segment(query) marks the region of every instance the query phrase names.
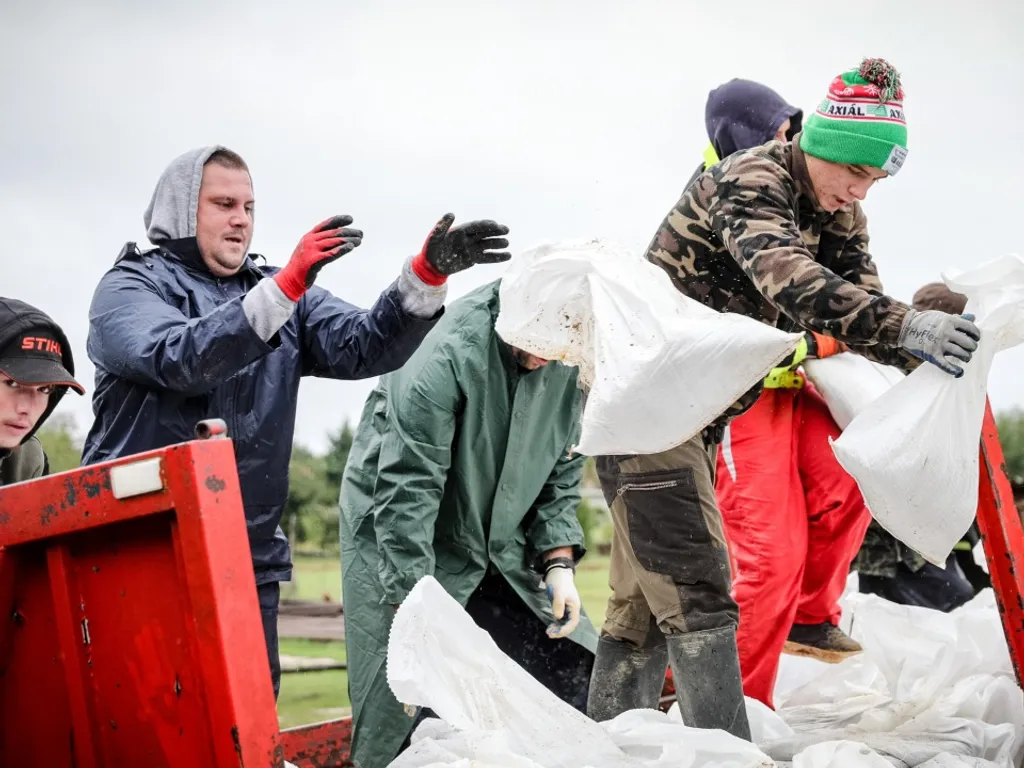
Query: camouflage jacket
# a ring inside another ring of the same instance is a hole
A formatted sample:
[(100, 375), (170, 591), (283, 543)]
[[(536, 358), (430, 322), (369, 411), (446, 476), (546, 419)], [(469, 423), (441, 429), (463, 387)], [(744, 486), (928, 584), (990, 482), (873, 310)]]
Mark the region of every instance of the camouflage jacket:
[(862, 544), (850, 568), (865, 575), (889, 578), (896, 578), (899, 572), (898, 567), (901, 562), (912, 572), (916, 573), (922, 569), (926, 562), (922, 556), (896, 539), (873, 519), (867, 530)]
[[(840, 339), (865, 357), (910, 371), (919, 362), (896, 347), (908, 306), (883, 294), (877, 271), (868, 250), (867, 221), (858, 203), (830, 214), (822, 209), (814, 196), (798, 136), (790, 143), (775, 142), (734, 154), (697, 176), (667, 216), (649, 246), (646, 258), (666, 270), (680, 292), (718, 311), (740, 313), (787, 331), (808, 330)], [(759, 384), (723, 415), (727, 418), (740, 414), (752, 405), (762, 389)]]

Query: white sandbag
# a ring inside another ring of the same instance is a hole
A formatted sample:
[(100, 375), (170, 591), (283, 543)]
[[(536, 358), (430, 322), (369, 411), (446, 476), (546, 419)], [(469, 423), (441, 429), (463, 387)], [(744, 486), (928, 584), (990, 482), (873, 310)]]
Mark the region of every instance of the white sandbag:
[(398, 609), (389, 639), (387, 666), (389, 683), (398, 700), (409, 705), (430, 707), (445, 723), (424, 721), (413, 734), (412, 747), (392, 762), (392, 768), (458, 768), (466, 764), (502, 768), (532, 768), (536, 764), (549, 768), (698, 768), (702, 766), (724, 766), (728, 768), (765, 768), (773, 763), (752, 744), (722, 731), (691, 729), (656, 711), (631, 711), (603, 724), (596, 723), (555, 696), (504, 654), (432, 576), (421, 579)]
[(660, 452), (685, 442), (714, 420), (794, 349), (801, 335), (788, 334), (736, 313), (719, 313), (677, 292), (666, 272), (630, 251), (596, 239), (543, 244), (514, 258), (502, 280), (496, 330), (504, 341), (535, 355), (579, 367), (581, 382), (589, 389), (578, 450), (587, 455)]
[[(966, 605), (948, 614), (918, 607), (897, 605), (873, 595), (848, 595), (844, 609), (853, 615), (853, 634), (866, 651), (837, 665), (822, 666), (820, 674), (776, 700), (777, 713), (795, 732), (758, 744), (767, 754), (780, 761), (794, 760), (822, 742), (848, 741), (861, 744), (900, 766), (1014, 766), (1024, 755), (1024, 694), (1016, 684), (992, 591), (988, 589)], [(783, 655), (782, 667), (790, 661)]]
[(444, 721), (434, 718), (428, 718), (417, 728), (411, 739), (411, 745), (390, 764), (389, 768), (545, 768), (540, 764), (516, 754), (511, 748), (504, 733), (497, 731), (460, 731)]
[(948, 287), (969, 297), (966, 312), (974, 314), (982, 336), (979, 348), (960, 379), (948, 375), (927, 362), (870, 404), (852, 421), (833, 445), (839, 463), (855, 478), (873, 517), (895, 537), (936, 565), (942, 566), (952, 548), (970, 526), (976, 514), (979, 470), (979, 440), (986, 400), (987, 378), (995, 353), (1024, 342), (1024, 259), (1009, 255), (966, 272), (943, 275)]
[(892, 763), (863, 744), (840, 740), (841, 741), (822, 742), (808, 748), (794, 757), (793, 768), (892, 768)]
[(845, 429), (859, 413), (894, 385), (906, 376), (895, 367), (880, 364), (851, 352), (845, 352), (822, 359), (808, 359), (802, 364), (805, 374), (822, 396), (833, 418), (841, 429)]
[[(392, 763), (392, 768), (531, 768), (561, 766), (577, 768), (722, 768), (766, 768), (772, 758), (798, 766), (868, 768), (887, 764), (917, 768), (1010, 768), (1024, 757), (1024, 694), (1016, 684), (991, 589), (949, 614), (890, 603), (873, 595), (847, 594), (845, 609), (853, 615), (853, 632), (866, 651), (837, 665), (818, 665), (818, 674), (776, 698), (776, 713), (747, 700), (752, 729), (760, 740), (757, 747), (723, 732), (687, 728), (673, 715), (647, 710), (630, 711), (598, 725), (566, 705), (505, 656), (431, 576), (418, 583), (397, 613), (388, 649), (389, 682), (400, 702), (435, 709), (445, 720), (426, 719), (412, 736), (412, 746)], [(782, 667), (795, 660), (784, 655)]]

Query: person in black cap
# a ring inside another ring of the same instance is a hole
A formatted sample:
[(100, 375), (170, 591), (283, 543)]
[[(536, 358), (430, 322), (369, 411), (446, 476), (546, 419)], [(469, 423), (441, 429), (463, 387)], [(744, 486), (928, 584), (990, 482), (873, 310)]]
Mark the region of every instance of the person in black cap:
[(60, 327), (45, 313), (21, 301), (0, 297), (0, 486), (37, 478), (48, 473), (47, 461), (41, 445), (34, 435), (54, 409), (69, 388), (84, 395), (84, 388), (73, 378), (74, 364), (70, 344)]

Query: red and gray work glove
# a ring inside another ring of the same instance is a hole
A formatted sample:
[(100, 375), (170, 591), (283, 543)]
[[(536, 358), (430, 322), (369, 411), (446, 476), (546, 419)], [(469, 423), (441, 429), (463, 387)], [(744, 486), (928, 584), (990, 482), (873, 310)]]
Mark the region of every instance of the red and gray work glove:
[(412, 269), (419, 278), (428, 285), (436, 286), (444, 283), (449, 276), (478, 264), (493, 264), (508, 261), (511, 257), (509, 252), (501, 250), (507, 248), (509, 244), (505, 236), (509, 231), (508, 227), (489, 220), (476, 220), (452, 228), (454, 214), (448, 213), (437, 223), (425, 242), (422, 251), (412, 259)]
[(274, 279), (286, 297), (292, 301), (298, 301), (313, 284), (320, 269), (327, 264), (339, 258), (361, 244), (363, 234), (361, 230), (348, 228), (353, 221), (353, 217), (346, 215), (338, 215), (322, 222), (300, 240), (286, 266), (275, 275)]

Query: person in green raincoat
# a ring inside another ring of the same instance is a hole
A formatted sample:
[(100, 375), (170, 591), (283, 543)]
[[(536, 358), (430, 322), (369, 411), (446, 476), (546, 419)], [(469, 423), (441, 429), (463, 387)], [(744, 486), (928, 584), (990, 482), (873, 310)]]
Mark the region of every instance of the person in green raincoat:
[(583, 551), (583, 531), (576, 517), (583, 456), (570, 454), (578, 435), (582, 396), (575, 369), (529, 355), (506, 344), (496, 334), (500, 281), (481, 287), (453, 304), (402, 369), (382, 377), (365, 404), (341, 486), (341, 549), (349, 689), (353, 710), (352, 762), (359, 768), (385, 768), (405, 746), (416, 722), (394, 697), (385, 678), (388, 637), (394, 612), (420, 578), (432, 574), (508, 655), (563, 700), (584, 712), (598, 634), (583, 612), (572, 574)]

